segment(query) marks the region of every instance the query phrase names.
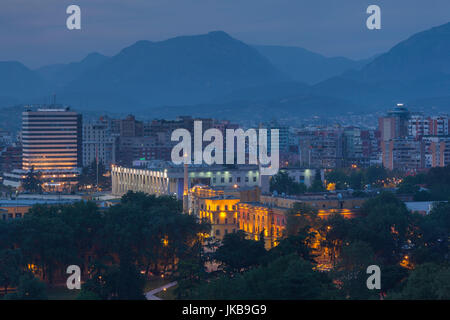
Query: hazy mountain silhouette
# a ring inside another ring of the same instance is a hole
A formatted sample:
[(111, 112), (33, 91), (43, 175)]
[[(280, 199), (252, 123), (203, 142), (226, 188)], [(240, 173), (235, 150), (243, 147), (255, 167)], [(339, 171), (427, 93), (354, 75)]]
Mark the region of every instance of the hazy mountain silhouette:
[(35, 72), (31, 70), (19, 62), (13, 61), (6, 61), (4, 62), (0, 62), (0, 101), (11, 103), (14, 103), (24, 98), (28, 98), (40, 95), (48, 90), (47, 86), (41, 77)]
[(253, 46), (276, 67), (283, 72), (292, 77), (292, 79), (310, 84), (314, 84), (352, 69), (358, 69), (368, 63), (371, 59), (357, 61), (342, 57), (332, 57), (328, 58), (319, 54), (300, 47), (278, 46), (267, 46), (257, 45)]
[[(51, 65), (34, 71), (17, 62), (0, 62), (0, 105), (5, 106), (18, 103), (40, 103), (56, 91), (58, 102), (70, 104), (80, 109), (138, 112), (154, 110), (158, 115), (171, 114), (181, 110), (183, 114), (198, 112), (211, 115), (229, 114), (246, 116), (267, 114), (271, 119), (274, 115), (333, 114), (349, 111), (365, 112), (401, 101), (428, 104), (449, 109), (450, 103), (450, 23), (415, 34), (370, 61), (357, 62), (343, 58), (327, 58), (300, 48), (268, 46), (250, 46), (220, 31), (202, 35), (178, 37), (159, 42), (139, 41), (111, 57), (106, 57), (99, 54), (89, 54), (83, 61), (62, 65)], [(311, 86), (307, 84), (328, 75), (332, 77)], [(342, 74), (332, 76), (342, 70)]]
[(51, 87), (56, 89), (61, 88), (83, 75), (86, 72), (97, 67), (109, 58), (98, 53), (91, 53), (82, 60), (78, 62), (75, 62), (67, 64), (57, 64), (45, 66), (40, 68), (36, 70), (39, 75), (48, 82)]
[(132, 103), (124, 105), (126, 98), (130, 98), (130, 102), (142, 106), (156, 106), (166, 104), (189, 104), (206, 102), (218, 96), (224, 95), (245, 87), (251, 87), (290, 80), (289, 77), (283, 74), (253, 48), (231, 37), (226, 33), (218, 31), (203, 35), (178, 37), (158, 42), (140, 41), (126, 48), (97, 67), (85, 72), (82, 76), (68, 84), (61, 94), (69, 99), (78, 95), (85, 95), (99, 107), (107, 105), (116, 109), (133, 107)]
[(416, 34), (398, 44), (386, 53), (379, 56), (358, 71), (347, 72), (342, 75), (324, 81), (314, 86), (312, 92), (317, 95), (324, 95), (347, 99), (363, 106), (374, 106), (383, 103), (389, 104), (393, 102), (402, 101), (420, 100), (425, 101), (450, 96), (450, 23), (448, 23)]

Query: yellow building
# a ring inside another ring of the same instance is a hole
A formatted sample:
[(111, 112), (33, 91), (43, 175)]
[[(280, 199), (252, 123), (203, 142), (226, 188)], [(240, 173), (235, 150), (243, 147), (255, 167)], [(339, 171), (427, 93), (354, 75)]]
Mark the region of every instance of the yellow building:
[(249, 239), (259, 240), (261, 233), (264, 232), (265, 248), (269, 249), (277, 245), (283, 234), (283, 231), (286, 225), (286, 214), (289, 209), (269, 206), (256, 202), (241, 202), (237, 204), (237, 216), (239, 229), (245, 231)]
[(360, 207), (366, 199), (356, 198), (347, 198), (343, 199), (333, 198), (327, 199), (307, 196), (300, 199), (296, 198), (277, 197), (262, 195), (260, 188), (226, 189), (219, 189), (206, 186), (196, 186), (190, 189), (190, 213), (212, 224), (211, 236), (221, 241), (227, 233), (243, 230), (247, 235), (248, 239), (258, 240), (263, 231), (266, 249), (272, 248), (278, 244), (283, 235), (287, 220), (286, 215), (295, 203), (305, 203), (318, 210), (318, 216), (323, 219), (335, 213), (351, 218), (357, 215)]
[(199, 199), (199, 209), (198, 214), (199, 218), (208, 221), (211, 225), (211, 236), (221, 241), (225, 235), (229, 233), (235, 233), (238, 229), (237, 218), (237, 214), (235, 209), (236, 205), (240, 200), (239, 198), (231, 196), (219, 196)]

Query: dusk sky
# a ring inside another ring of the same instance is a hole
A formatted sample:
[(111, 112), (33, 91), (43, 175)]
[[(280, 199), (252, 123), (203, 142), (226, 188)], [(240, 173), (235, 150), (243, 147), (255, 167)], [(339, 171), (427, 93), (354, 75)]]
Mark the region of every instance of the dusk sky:
[[(260, 0), (53, 0), (0, 0), (0, 61), (17, 60), (32, 68), (55, 63), (65, 63), (80, 60), (90, 52), (98, 52), (107, 55), (112, 55), (139, 40), (163, 40), (174, 36), (205, 33), (215, 30), (223, 30), (238, 39), (250, 44), (264, 44), (298, 46), (329, 56), (344, 56), (355, 59), (366, 58), (385, 51), (415, 33), (450, 21), (450, 0)], [(69, 31), (66, 27), (66, 8), (71, 4), (80, 5), (82, 12), (82, 29)], [(368, 30), (366, 26), (366, 8), (372, 4), (380, 5), (382, 14), (382, 30)]]

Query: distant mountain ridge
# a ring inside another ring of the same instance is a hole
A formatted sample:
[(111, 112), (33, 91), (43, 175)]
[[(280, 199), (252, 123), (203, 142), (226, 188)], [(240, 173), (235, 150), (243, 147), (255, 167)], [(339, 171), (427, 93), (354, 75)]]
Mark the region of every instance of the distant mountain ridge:
[(138, 41), (110, 58), (94, 52), (81, 61), (67, 64), (51, 65), (33, 71), (16, 61), (0, 62), (0, 107), (20, 103), (43, 103), (55, 92), (59, 101), (80, 109), (153, 113), (163, 116), (170, 115), (180, 109), (185, 114), (198, 112), (202, 114), (231, 114), (244, 117), (264, 113), (269, 117), (292, 114), (292, 116), (338, 114), (344, 112), (368, 112), (383, 109), (395, 102), (427, 104), (441, 108), (445, 111), (450, 109), (450, 22), (416, 34), (401, 42), (385, 53), (364, 61), (355, 61), (344, 58), (328, 58), (301, 48), (273, 46), (250, 46), (221, 31), (200, 35), (178, 37), (156, 42), (148, 41)]
[(399, 101), (405, 102), (419, 99), (423, 101), (450, 96), (450, 23), (448, 23), (416, 34), (394, 46), (391, 50), (379, 56), (358, 71), (351, 71), (316, 84), (310, 92), (317, 95), (326, 95), (346, 99), (366, 107), (375, 106), (383, 103), (387, 104)]
[(84, 73), (97, 67), (108, 59), (108, 57), (95, 52), (90, 54), (80, 61), (67, 64), (57, 64), (45, 66), (40, 68), (36, 70), (39, 75), (49, 83), (51, 87), (56, 88), (62, 88), (69, 83), (80, 77)]
[(129, 96), (139, 106), (147, 106), (152, 107), (165, 104), (188, 104), (206, 102), (218, 96), (227, 94), (242, 88), (263, 85), (291, 80), (274, 66), (253, 48), (231, 37), (223, 32), (211, 32), (205, 35), (178, 37), (158, 42), (140, 41), (126, 48), (97, 67), (90, 70), (77, 79), (69, 83), (67, 87), (60, 94), (68, 99), (81, 93), (88, 96), (99, 104), (103, 100), (113, 107), (118, 98)]
[(272, 63), (276, 67), (289, 76), (294, 80), (310, 84), (314, 84), (352, 69), (356, 70), (368, 63), (371, 59), (357, 61), (342, 57), (334, 57), (328, 58), (319, 54), (300, 47), (278, 46), (267, 46), (257, 45), (253, 46)]

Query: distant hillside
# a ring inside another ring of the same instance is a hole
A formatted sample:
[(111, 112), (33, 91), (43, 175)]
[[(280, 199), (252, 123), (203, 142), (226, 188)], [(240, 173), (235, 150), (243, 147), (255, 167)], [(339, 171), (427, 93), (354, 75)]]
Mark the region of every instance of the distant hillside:
[(42, 67), (36, 70), (39, 75), (48, 82), (52, 88), (59, 89), (83, 75), (84, 73), (97, 67), (109, 58), (98, 53), (91, 53), (82, 60), (78, 62), (75, 62), (67, 64), (56, 64)]
[(352, 69), (359, 69), (371, 60), (356, 61), (343, 57), (334, 57), (328, 58), (324, 56), (299, 47), (279, 46), (265, 46), (258, 45), (253, 46), (276, 67), (289, 76), (298, 81), (310, 84), (314, 84)]
[(273, 83), (259, 86), (249, 87), (238, 89), (226, 95), (217, 97), (211, 101), (212, 103), (219, 104), (237, 101), (268, 101), (276, 99), (280, 99), (293, 96), (297, 96), (309, 92), (310, 86), (304, 83), (292, 81), (287, 82)]
[(160, 42), (140, 41), (131, 46), (126, 48), (97, 67), (86, 72), (79, 78), (68, 85), (60, 94), (64, 98), (70, 99), (82, 94), (100, 107), (107, 106), (116, 110), (136, 104), (140, 106), (156, 106), (166, 104), (193, 104), (208, 101), (218, 96), (225, 95), (241, 88), (264, 85), (277, 82), (290, 80), (253, 48), (231, 37), (223, 32), (212, 32), (204, 35), (179, 37)]
[(141, 110), (139, 114), (144, 117), (151, 118), (157, 117), (164, 118), (174, 118), (178, 116), (187, 114), (200, 117), (215, 117), (221, 119), (238, 120), (265, 121), (273, 119), (282, 118), (293, 120), (313, 116), (334, 116), (357, 110), (357, 106), (346, 100), (330, 97), (316, 96), (308, 94), (303, 94), (296, 96), (292, 96), (288, 98), (279, 98), (271, 100), (262, 101), (249, 101), (239, 100), (218, 104), (204, 104), (185, 106), (166, 106), (145, 111)]
[[(374, 106), (383, 103), (387, 104), (398, 101), (406, 102), (416, 100), (427, 100), (446, 97), (450, 97), (450, 23), (418, 33), (394, 46), (390, 51), (377, 57), (371, 62), (358, 71), (347, 72), (342, 75), (324, 81), (314, 86), (312, 92), (317, 95), (324, 95), (347, 99), (365, 106)], [(450, 100), (446, 100), (449, 108)]]
[(27, 98), (41, 95), (44, 91), (49, 90), (41, 77), (35, 72), (29, 69), (21, 63), (14, 61), (6, 61), (4, 62), (0, 62), (0, 103), (9, 104), (13, 103), (22, 98)]
[(450, 23), (415, 34), (397, 45), (389, 51), (365, 61), (354, 61), (344, 58), (328, 58), (301, 48), (273, 46), (250, 46), (220, 31), (194, 36), (183, 36), (157, 42), (139, 41), (109, 58), (95, 52), (79, 62), (43, 67), (37, 70), (31, 70), (18, 62), (0, 62), (0, 108), (17, 104), (47, 103), (53, 93), (57, 94), (58, 102), (71, 105), (78, 110), (136, 113), (159, 116), (175, 116), (181, 114), (220, 116), (225, 118), (274, 117), (301, 117), (305, 115), (328, 115), (346, 112), (369, 112), (382, 109), (397, 102), (403, 102), (411, 105), (436, 108), (450, 112)]

